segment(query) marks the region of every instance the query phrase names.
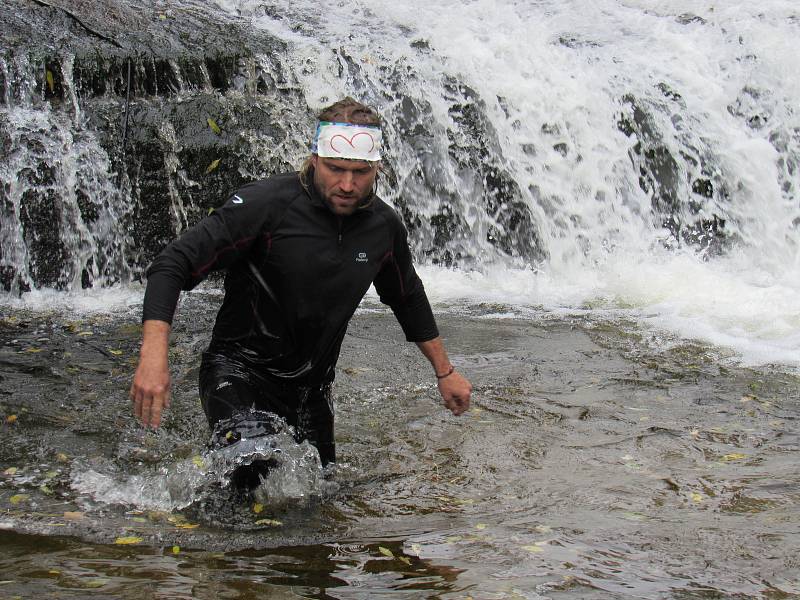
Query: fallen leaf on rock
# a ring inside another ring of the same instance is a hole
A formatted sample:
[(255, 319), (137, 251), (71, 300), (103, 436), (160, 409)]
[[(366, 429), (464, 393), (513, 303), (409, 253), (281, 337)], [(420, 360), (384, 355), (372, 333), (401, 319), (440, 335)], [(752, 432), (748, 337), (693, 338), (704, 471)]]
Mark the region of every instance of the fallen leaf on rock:
[(215, 159), (215, 160), (211, 162), (208, 166), (205, 171), (205, 174), (208, 174), (214, 171), (218, 166), (220, 162), (220, 159)]
[(218, 125), (215, 120), (211, 118), (207, 118), (207, 122), (209, 126), (214, 133), (218, 135), (220, 135), (222, 132), (221, 128)]

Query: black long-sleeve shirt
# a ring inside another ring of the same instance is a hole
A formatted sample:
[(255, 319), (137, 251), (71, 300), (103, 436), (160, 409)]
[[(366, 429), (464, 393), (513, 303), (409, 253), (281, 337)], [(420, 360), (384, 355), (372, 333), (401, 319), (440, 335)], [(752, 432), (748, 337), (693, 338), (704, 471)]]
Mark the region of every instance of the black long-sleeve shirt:
[(256, 353), (270, 375), (285, 382), (305, 385), (331, 380), (348, 322), (373, 282), (382, 302), (390, 306), (402, 327), (408, 341), (423, 342), (439, 336), (436, 325), (422, 282), (414, 271), (404, 226), (395, 211), (376, 196), (365, 206), (345, 218), (335, 215), (313, 189), (305, 190), (297, 173), (277, 176), (241, 187), (226, 203), (163, 250), (149, 267), (143, 317), (171, 323), (181, 289), (192, 289), (213, 270), (225, 269), (225, 296), (213, 330), (212, 343), (233, 343)]

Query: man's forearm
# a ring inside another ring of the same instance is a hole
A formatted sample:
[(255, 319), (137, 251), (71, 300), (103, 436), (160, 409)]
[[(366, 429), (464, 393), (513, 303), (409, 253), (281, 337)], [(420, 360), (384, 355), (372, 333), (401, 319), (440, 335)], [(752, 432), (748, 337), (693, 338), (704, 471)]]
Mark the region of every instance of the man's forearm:
[(169, 406), (170, 382), (168, 363), (168, 353), (169, 335), (171, 327), (169, 323), (162, 321), (149, 319), (144, 321), (142, 343), (139, 362), (130, 391), (130, 397), (134, 404), (134, 414), (146, 425), (157, 427), (160, 423), (163, 410)]
[(419, 349), (432, 365), (437, 376), (444, 375), (450, 370), (451, 366), (448, 356), (440, 336), (428, 341), (416, 343)]
[(169, 336), (171, 329), (171, 325), (164, 321), (151, 319), (144, 321), (143, 326), (141, 355), (157, 355), (166, 356), (168, 351)]

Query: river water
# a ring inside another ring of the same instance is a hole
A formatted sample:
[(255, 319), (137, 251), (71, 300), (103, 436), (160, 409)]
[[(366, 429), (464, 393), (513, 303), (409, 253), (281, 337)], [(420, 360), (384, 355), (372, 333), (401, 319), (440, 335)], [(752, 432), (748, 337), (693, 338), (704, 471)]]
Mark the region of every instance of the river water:
[[(3, 298), (0, 308), (0, 512), (0, 597), (329, 598), (779, 598), (800, 596), (800, 478), (798, 474), (800, 381), (799, 121), (796, 43), (800, 14), (793, 1), (769, 0), (760, 4), (615, 0), (593, 2), (354, 2), (325, 6), (301, 0), (288, 4), (225, 0), (207, 6), (287, 42), (286, 60), (311, 109), (349, 92), (372, 101), (386, 115), (391, 175), (381, 194), (412, 218), (412, 244), (453, 361), (476, 386), (472, 411), (456, 419), (439, 406), (429, 369), (373, 294), (368, 296), (348, 330), (335, 386), (339, 465), (321, 472), (308, 450), (281, 439), (284, 461), (258, 498), (240, 498), (227, 489), (196, 395), (197, 367), (221, 296), (213, 282), (183, 296), (172, 340), (173, 402), (162, 429), (147, 432), (136, 425), (127, 396), (139, 343), (142, 288), (134, 282), (57, 292), (43, 289)], [(71, 278), (99, 253), (114, 253), (118, 224), (132, 215), (104, 153), (83, 125), (78, 137), (52, 108), (0, 106), (5, 122), (36, 123), (69, 155), (108, 211), (102, 228), (78, 227)], [(25, 243), (4, 214), (2, 267), (26, 254)], [(14, 192), (14, 172), (26, 166), (23, 152), (0, 167), (0, 178)], [(128, 263), (106, 281), (125, 281), (133, 267)], [(723, 236), (707, 227), (724, 220)]]

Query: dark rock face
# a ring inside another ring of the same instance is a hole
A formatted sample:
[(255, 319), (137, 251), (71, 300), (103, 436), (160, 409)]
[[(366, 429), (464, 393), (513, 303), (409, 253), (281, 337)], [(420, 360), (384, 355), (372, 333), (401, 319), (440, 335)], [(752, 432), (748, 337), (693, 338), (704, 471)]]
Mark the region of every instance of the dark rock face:
[[(681, 118), (677, 111), (673, 116), (669, 133), (674, 138), (672, 146), (646, 103), (632, 95), (628, 95), (623, 98), (624, 109), (616, 126), (626, 135), (636, 140), (629, 154), (633, 165), (639, 172), (639, 184), (642, 190), (650, 195), (654, 218), (670, 232), (674, 242), (690, 244), (714, 252), (722, 251), (727, 240), (724, 218), (707, 210), (707, 204), (714, 199), (725, 200), (724, 184), (721, 177), (704, 159), (705, 153), (682, 138)], [(682, 97), (663, 83), (658, 87), (668, 102), (682, 104)], [(701, 217), (701, 213), (712, 213), (710, 217)]]
[[(21, 134), (19, 122), (0, 123), (4, 154), (21, 154), (8, 180), (18, 179), (19, 187), (6, 182), (0, 196), (4, 214), (12, 215), (19, 232), (5, 231), (3, 240), (18, 236), (16, 256), (2, 256), (0, 284), (7, 291), (24, 291), (32, 286), (63, 289), (136, 277), (166, 243), (222, 202), (245, 181), (297, 167), (297, 159), (306, 149), (290, 131), (297, 126), (310, 130), (312, 119), (305, 102), (278, 59), (284, 49), (282, 43), (209, 10), (204, 3), (184, 2), (173, 8), (75, 1), (49, 2), (12, 0), (0, 7), (0, 103), (10, 111), (29, 109), (41, 115), (29, 135)], [(90, 229), (101, 217), (110, 218), (117, 227), (102, 248), (80, 249), (88, 240), (73, 237), (71, 224)], [(76, 163), (82, 159), (77, 143), (93, 143), (107, 155), (106, 173), (98, 172), (97, 164), (59, 165), (63, 152)], [(86, 187), (80, 179), (94, 172), (105, 183)], [(72, 130), (54, 136), (47, 128)], [(109, 186), (119, 198), (108, 198)]]

